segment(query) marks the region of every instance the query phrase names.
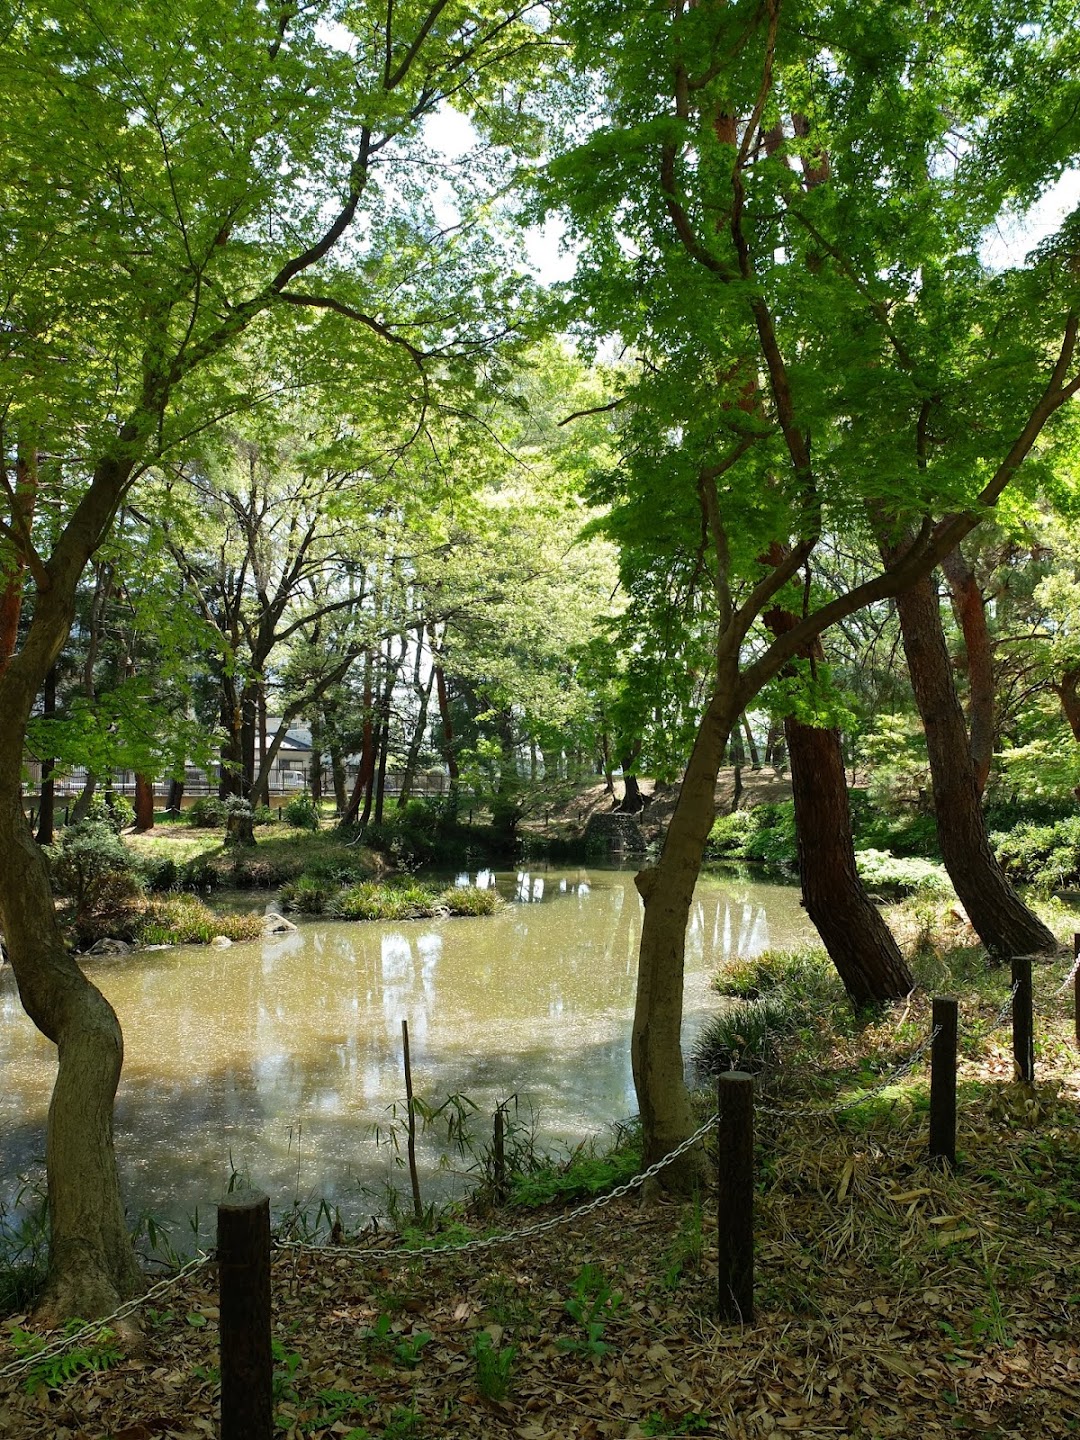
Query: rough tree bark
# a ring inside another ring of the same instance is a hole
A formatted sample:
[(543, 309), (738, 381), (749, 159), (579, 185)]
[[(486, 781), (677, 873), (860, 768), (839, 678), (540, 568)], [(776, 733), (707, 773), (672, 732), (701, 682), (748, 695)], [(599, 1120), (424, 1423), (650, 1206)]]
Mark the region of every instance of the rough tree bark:
[(135, 778), (135, 818), (134, 829), (139, 832), (146, 832), (154, 827), (154, 797), (153, 782), (150, 777), (137, 774)]
[[(799, 871), (804, 905), (855, 1007), (859, 1008), (905, 997), (915, 986), (914, 978), (881, 914), (868, 895), (856, 867), (850, 806), (839, 730), (810, 726), (790, 715), (784, 721), (795, 813)], [(797, 624), (797, 615), (778, 607), (763, 616), (773, 635), (781, 635)], [(824, 660), (824, 649), (816, 639), (802, 654), (816, 662)]]
[(968, 716), (969, 746), (976, 792), (981, 798), (989, 777), (994, 747), (995, 686), (992, 642), (987, 621), (985, 601), (975, 575), (959, 546), (942, 561), (942, 569), (948, 583), (953, 608), (964, 638), (965, 663), (968, 682)]
[[(943, 860), (956, 892), (984, 946), (996, 957), (1055, 952), (1058, 946), (1052, 933), (1024, 904), (1010, 884), (992, 852), (976, 786), (965, 720), (955, 687), (941, 619), (937, 586), (931, 573), (897, 595), (897, 607), (912, 686), (925, 731), (934, 798), (936, 821)], [(901, 548), (883, 541), (882, 552), (887, 564), (897, 557)]]

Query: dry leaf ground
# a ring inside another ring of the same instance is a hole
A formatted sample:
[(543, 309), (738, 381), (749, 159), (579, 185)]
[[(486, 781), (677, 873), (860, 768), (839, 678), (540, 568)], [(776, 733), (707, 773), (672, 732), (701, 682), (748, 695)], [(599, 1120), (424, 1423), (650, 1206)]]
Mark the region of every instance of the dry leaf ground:
[[(1058, 963), (1037, 974), (1038, 1084), (1014, 1085), (1008, 1027), (992, 1028), (1005, 981), (964, 997), (958, 1169), (948, 1174), (926, 1162), (928, 1074), (924, 1065), (846, 1115), (807, 1115), (801, 1111), (853, 1093), (852, 1077), (871, 1062), (886, 1073), (928, 1031), (929, 998), (921, 993), (899, 1012), (833, 1047), (827, 1065), (767, 1096), (780, 1113), (758, 1115), (757, 1319), (745, 1328), (716, 1322), (716, 1201), (708, 1195), (698, 1207), (628, 1197), (540, 1237), (467, 1257), (412, 1257), (366, 1264), (333, 1250), (279, 1254), (273, 1271), (278, 1433), (291, 1439), (505, 1437), (532, 1440), (690, 1434), (757, 1440), (788, 1435), (865, 1437), (978, 1436), (1004, 1440), (1037, 1440), (1080, 1433), (1080, 1348), (1074, 1326), (1080, 1299), (1080, 1133), (1076, 1127), (1080, 1082), (1069, 992), (1055, 991), (1065, 971)], [(0, 1381), (0, 1434), (7, 1440), (140, 1440), (216, 1435), (217, 1277), (209, 1264), (144, 1314), (145, 1339), (114, 1368), (27, 1393), (21, 1378)], [(592, 1311), (593, 1333), (566, 1309), (576, 1284)], [(10, 1362), (18, 1317), (7, 1322), (0, 1365)], [(522, 1217), (504, 1212), (497, 1223), (511, 1229)], [(478, 1351), (488, 1354), (486, 1376), (478, 1374)]]

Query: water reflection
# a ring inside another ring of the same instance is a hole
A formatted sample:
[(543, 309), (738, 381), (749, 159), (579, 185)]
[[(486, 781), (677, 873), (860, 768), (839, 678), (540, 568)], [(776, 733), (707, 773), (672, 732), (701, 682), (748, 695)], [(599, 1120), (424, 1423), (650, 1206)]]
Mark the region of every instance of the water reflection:
[[(378, 1183), (387, 1166), (372, 1133), (403, 1095), (399, 1022), (408, 1018), (416, 1088), (428, 1098), (468, 1094), (486, 1114), (512, 1093), (527, 1096), (539, 1111), (542, 1132), (573, 1143), (634, 1108), (628, 1049), (641, 912), (631, 872), (575, 869), (480, 873), (464, 877), (514, 901), (494, 916), (376, 924), (305, 920), (298, 931), (225, 950), (182, 948), (87, 963), (89, 971), (116, 1007), (124, 1028), (127, 1059), (117, 1105), (117, 1142), (131, 1210), (177, 1216), (205, 1206), (225, 1189), (231, 1167), (246, 1173), (282, 1206), (298, 1191), (327, 1197), (355, 1217), (374, 1208), (358, 1185)], [(792, 888), (709, 878), (698, 886), (687, 937), (686, 1029), (689, 1041), (713, 1005), (709, 979), (727, 958), (797, 941), (812, 933)], [(5, 1188), (44, 1151), (43, 1129), (54, 1069), (52, 1048), (22, 1014), (10, 970), (0, 972), (1, 1052), (7, 1084), (0, 1098), (0, 1164)], [(425, 1153), (429, 1185), (434, 1186), (434, 1153)]]

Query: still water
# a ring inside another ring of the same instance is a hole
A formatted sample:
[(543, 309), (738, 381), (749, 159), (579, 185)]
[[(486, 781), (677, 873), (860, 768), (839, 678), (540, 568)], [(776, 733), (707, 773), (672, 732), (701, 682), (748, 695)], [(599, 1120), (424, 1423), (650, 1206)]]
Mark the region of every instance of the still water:
[[(538, 1132), (554, 1146), (575, 1143), (634, 1110), (629, 1051), (641, 907), (629, 869), (543, 869), (458, 876), (458, 882), (495, 885), (509, 903), (494, 916), (376, 924), (300, 919), (298, 931), (224, 949), (185, 947), (86, 962), (87, 971), (112, 1002), (124, 1028), (126, 1060), (116, 1108), (117, 1147), (128, 1211), (181, 1221), (198, 1207), (206, 1215), (234, 1169), (270, 1193), (274, 1208), (325, 1197), (352, 1222), (383, 1207), (374, 1195), (393, 1172), (391, 1147), (376, 1144), (375, 1130), (404, 1099), (400, 1020), (408, 1018), (415, 1092), (430, 1102), (454, 1093), (470, 1096), (487, 1118), (497, 1103), (515, 1094), (536, 1115)], [(794, 887), (709, 877), (698, 883), (688, 939), (684, 1041), (690, 1043), (715, 1002), (709, 979), (728, 960), (813, 936)], [(55, 1053), (22, 1012), (9, 967), (0, 972), (0, 1065), (0, 1193), (10, 1200), (20, 1175), (40, 1162)], [(446, 1194), (454, 1182), (435, 1170), (437, 1150), (421, 1142), (426, 1195)]]

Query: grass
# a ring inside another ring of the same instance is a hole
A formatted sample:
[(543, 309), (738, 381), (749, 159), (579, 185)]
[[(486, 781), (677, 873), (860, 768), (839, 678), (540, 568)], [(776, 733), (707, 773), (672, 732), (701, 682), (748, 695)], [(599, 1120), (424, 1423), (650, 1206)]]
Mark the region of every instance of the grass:
[(262, 916), (254, 913), (238, 914), (218, 914), (193, 894), (177, 893), (151, 898), (148, 902), (139, 928), (138, 939), (142, 945), (207, 943), (218, 935), (236, 941), (256, 940), (263, 932), (264, 921)]
[(495, 890), (472, 887), (437, 887), (406, 879), (345, 885), (308, 873), (282, 887), (281, 896), (283, 908), (304, 913), (323, 913), (338, 919), (396, 921), (440, 916), (491, 915), (502, 903)]

